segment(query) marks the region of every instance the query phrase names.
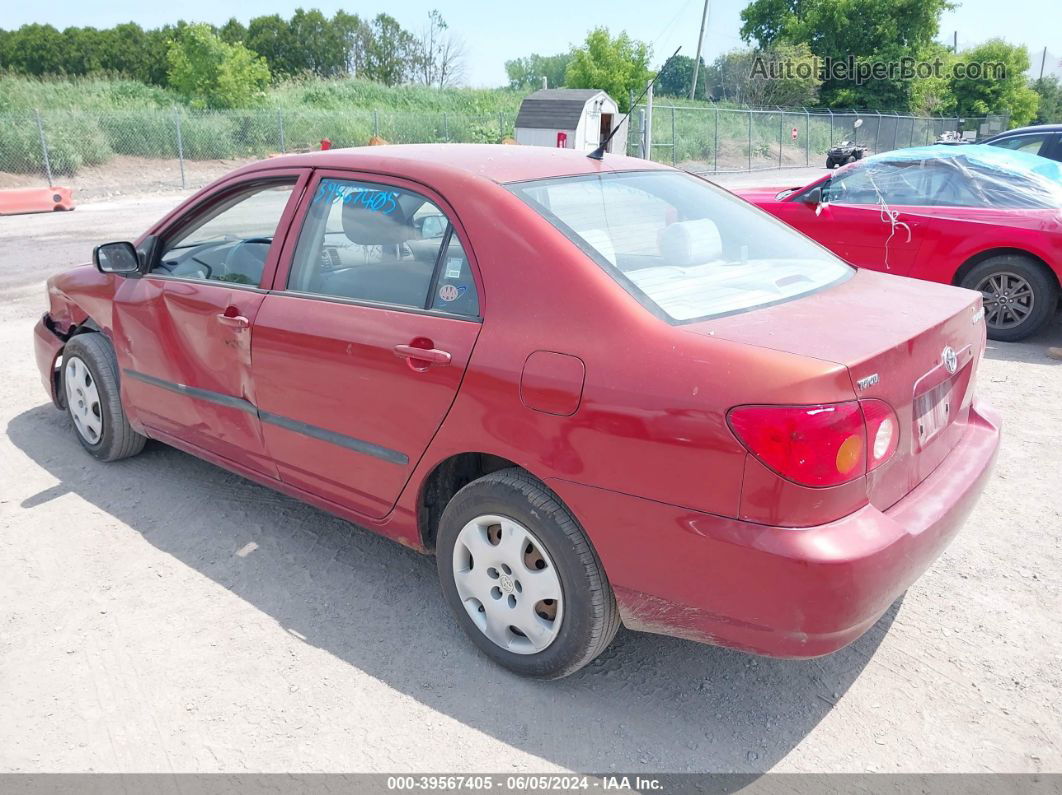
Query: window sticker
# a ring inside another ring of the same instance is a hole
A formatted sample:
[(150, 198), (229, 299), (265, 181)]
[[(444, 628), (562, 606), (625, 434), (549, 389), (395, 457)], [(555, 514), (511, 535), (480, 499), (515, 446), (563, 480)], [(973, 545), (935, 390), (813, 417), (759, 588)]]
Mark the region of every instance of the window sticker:
[(445, 278), (450, 279), (457, 279), (461, 278), (462, 270), (464, 261), (463, 257), (448, 257), (447, 260), (445, 274)]
[(341, 202), (347, 205), (359, 205), (369, 210), (381, 212), (386, 215), (392, 213), (397, 207), (397, 192), (367, 189), (361, 186), (345, 185), (335, 182), (326, 180), (321, 182), (315, 195), (312, 203), (326, 203), (335, 204)]
[(467, 290), (467, 286), (460, 286), (448, 284), (439, 288), (438, 295), (441, 300), (448, 303), (456, 300), (462, 296)]

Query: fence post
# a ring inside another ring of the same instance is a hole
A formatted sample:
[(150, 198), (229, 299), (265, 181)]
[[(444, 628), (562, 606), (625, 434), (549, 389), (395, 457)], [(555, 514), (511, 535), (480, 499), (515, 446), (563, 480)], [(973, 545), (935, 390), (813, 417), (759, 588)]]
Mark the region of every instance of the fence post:
[(714, 142), (714, 147), (713, 151), (714, 157), (714, 165), (713, 172), (718, 173), (719, 136), (719, 123), (720, 121), (718, 104), (715, 107), (715, 119)]
[(805, 146), (806, 150), (806, 166), (810, 166), (810, 114), (806, 107), (802, 107), (806, 117), (806, 142)]
[(677, 150), (676, 127), (676, 109), (674, 105), (671, 106), (671, 121), (672, 143), (672, 165), (675, 166), (677, 162)]
[(832, 149), (834, 130), (834, 121), (833, 114), (831, 109), (827, 108), (830, 118), (830, 127), (829, 148), (830, 146)]
[(183, 156), (183, 144), (180, 113), (179, 109), (175, 108), (174, 113), (175, 126), (181, 179), (181, 185), (182, 189), (186, 189), (186, 180)]
[(448, 113), (443, 112), (443, 119), (444, 141), (449, 143)]
[(504, 115), (503, 112), (499, 112), (498, 116), (499, 132), (499, 144), (505, 137)]
[(277, 112), (280, 152), (282, 153), (286, 153), (285, 133), (283, 118), (283, 111), (279, 108)]
[(654, 91), (651, 83), (646, 94), (646, 114), (645, 153), (646, 151), (645, 159), (651, 160), (652, 135), (652, 131), (654, 104)]
[(646, 115), (644, 109), (639, 109), (638, 113), (639, 123), (639, 152), (638, 156), (643, 159), (645, 158), (645, 143)]
[(783, 155), (784, 135), (785, 117), (784, 112), (779, 107), (779, 153), (778, 166), (781, 170)]
[(913, 115), (911, 118), (911, 130), (909, 138), (909, 147), (913, 147), (913, 143), (915, 124), (915, 118)]
[(747, 127), (748, 129), (747, 154), (747, 164), (748, 162), (747, 170), (751, 172), (752, 168), (752, 110), (746, 110), (748, 121)]
[(379, 137), (379, 114), (378, 110), (373, 110), (373, 133), (374, 137)]
[(39, 110), (34, 110), (42, 154), (44, 168), (49, 187), (53, 187), (53, 180), (45, 135)]

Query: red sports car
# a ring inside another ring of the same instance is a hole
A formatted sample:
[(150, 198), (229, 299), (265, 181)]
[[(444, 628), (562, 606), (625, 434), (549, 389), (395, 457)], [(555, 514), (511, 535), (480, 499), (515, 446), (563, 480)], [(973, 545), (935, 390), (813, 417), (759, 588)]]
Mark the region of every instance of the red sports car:
[(998, 419), (974, 397), (975, 374), (986, 343), (981, 297), (971, 291), (856, 270), (811, 241), (704, 180), (647, 161), (534, 147), (431, 145), (339, 150), (284, 157), (241, 168), (191, 197), (135, 242), (100, 245), (94, 262), (48, 280), (49, 309), (34, 331), (44, 388), (69, 415), (82, 447), (103, 462), (135, 455), (151, 437), (436, 556), (443, 595), (476, 645), (503, 666), (537, 677), (561, 677), (588, 663), (608, 645), (620, 624), (776, 656), (803, 658), (832, 652), (860, 636), (940, 553), (957, 531), (986, 482), (999, 442)]
[(1062, 267), (1062, 177), (1058, 164), (1032, 155), (1004, 151), (995, 147), (973, 145), (956, 148), (939, 146), (902, 150), (872, 157), (800, 187), (739, 189), (738, 194), (824, 245), (854, 266), (975, 289), (983, 293), (989, 337), (1004, 341), (1017, 341), (1034, 333), (1050, 320), (1057, 308)]

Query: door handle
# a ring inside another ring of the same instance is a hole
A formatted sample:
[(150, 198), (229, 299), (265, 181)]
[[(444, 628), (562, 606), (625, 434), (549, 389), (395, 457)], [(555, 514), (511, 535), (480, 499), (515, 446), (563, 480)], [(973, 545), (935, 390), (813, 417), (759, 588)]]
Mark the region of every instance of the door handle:
[(393, 349), (396, 356), (412, 360), (418, 360), (441, 366), (450, 365), (452, 357), (450, 353), (445, 351), (433, 348), (422, 348), (410, 345), (401, 344), (395, 345)]
[(239, 328), (247, 328), (250, 324), (248, 318), (241, 315), (229, 315), (224, 313), (216, 315), (217, 320), (222, 324)]

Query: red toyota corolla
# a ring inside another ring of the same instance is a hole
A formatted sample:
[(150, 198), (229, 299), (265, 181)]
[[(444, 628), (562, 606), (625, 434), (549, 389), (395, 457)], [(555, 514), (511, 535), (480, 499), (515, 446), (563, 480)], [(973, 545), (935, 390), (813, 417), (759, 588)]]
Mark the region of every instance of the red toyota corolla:
[(608, 645), (620, 625), (781, 657), (806, 658), (834, 651), (860, 636), (939, 554), (963, 522), (987, 479), (999, 443), (999, 421), (974, 395), (975, 374), (986, 343), (980, 294), (854, 269), (767, 214), (700, 179), (645, 161), (608, 155), (600, 162), (569, 150), (507, 146), (426, 145), (340, 150), (279, 158), (241, 168), (190, 198), (135, 242), (98, 246), (94, 261), (48, 280), (49, 310), (36, 328), (36, 351), (45, 386), (90, 454), (106, 462), (136, 454), (148, 438), (160, 440), (436, 556), (444, 597), (473, 641), (492, 659), (522, 674), (557, 678), (584, 666)]

